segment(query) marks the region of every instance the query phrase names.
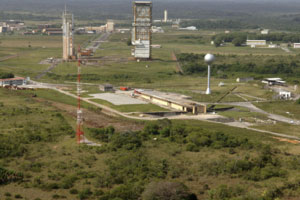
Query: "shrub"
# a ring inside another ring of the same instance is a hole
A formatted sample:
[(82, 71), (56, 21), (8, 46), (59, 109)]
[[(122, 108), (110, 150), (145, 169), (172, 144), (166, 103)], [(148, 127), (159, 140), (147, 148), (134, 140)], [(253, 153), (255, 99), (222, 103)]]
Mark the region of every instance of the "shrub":
[(92, 137), (102, 142), (109, 142), (109, 140), (113, 135), (115, 132), (115, 131), (114, 127), (110, 126), (107, 128), (101, 128), (99, 129), (95, 128), (91, 128), (89, 129), (91, 137)]
[(159, 126), (155, 123), (148, 123), (144, 128), (144, 133), (148, 134), (149, 135), (158, 135), (159, 133)]
[(77, 177), (73, 176), (68, 176), (70, 177), (66, 177), (62, 180), (61, 187), (61, 188), (65, 189), (69, 189), (73, 187), (74, 184), (77, 179)]
[(11, 193), (7, 192), (4, 194), (7, 198), (8, 197), (12, 196)]
[(85, 190), (79, 192), (78, 195), (79, 199), (82, 200), (89, 198), (93, 193), (92, 192), (88, 187), (87, 189), (83, 189)]
[(59, 199), (61, 197), (57, 194), (55, 194), (51, 196), (53, 197), (51, 198), (55, 199)]
[(169, 199), (176, 200), (197, 200), (197, 199), (196, 195), (192, 194), (189, 190), (184, 184), (176, 182), (151, 182), (146, 188), (142, 195), (142, 199), (145, 200), (171, 200)]
[(95, 190), (94, 195), (96, 196), (100, 196), (104, 194), (105, 193), (101, 190)]
[(13, 78), (15, 77), (13, 73), (0, 73), (0, 79)]
[(22, 199), (23, 198), (20, 194), (16, 194), (15, 197), (17, 199)]
[(229, 187), (226, 185), (221, 185), (214, 189), (209, 191), (209, 196), (211, 200), (217, 200), (232, 199), (232, 198), (241, 196), (245, 192), (244, 189), (239, 186), (232, 188), (234, 187)]
[(71, 194), (78, 194), (78, 190), (76, 189), (72, 189), (68, 192)]
[(142, 146), (142, 140), (139, 133), (137, 132), (128, 132), (124, 133), (116, 134), (111, 138), (111, 144), (110, 144), (112, 148), (116, 150), (117, 149), (123, 148), (127, 150), (130, 150), (137, 149)]
[(17, 172), (7, 170), (1, 167), (0, 168), (0, 185), (7, 184), (12, 182), (16, 182), (24, 180), (23, 179), (23, 174), (21, 173), (15, 173)]

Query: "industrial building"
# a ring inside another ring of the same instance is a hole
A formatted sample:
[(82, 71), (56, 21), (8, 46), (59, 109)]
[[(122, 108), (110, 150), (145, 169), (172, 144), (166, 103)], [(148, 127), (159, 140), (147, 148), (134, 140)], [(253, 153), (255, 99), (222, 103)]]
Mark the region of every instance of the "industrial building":
[(74, 40), (73, 35), (74, 37), (74, 18), (72, 14), (68, 13), (66, 9), (65, 10), (63, 13), (63, 52), (63, 60), (66, 61), (67, 61), (75, 57), (75, 51), (73, 42)]
[(277, 85), (281, 86), (285, 86), (286, 85), (286, 81), (284, 81), (280, 78), (265, 78), (267, 79), (263, 79), (262, 83), (268, 84), (270, 86)]
[(42, 31), (43, 34), (50, 35), (62, 35), (63, 33), (62, 29), (60, 28), (44, 28)]
[(106, 32), (113, 32), (115, 28), (114, 29), (115, 24), (113, 20), (108, 20), (106, 26)]
[(3, 29), (1, 30), (0, 31), (0, 33), (9, 32), (18, 31), (24, 28), (25, 28), (25, 23), (21, 21), (9, 20), (8, 21), (0, 22), (0, 29)]
[(22, 77), (14, 77), (16, 78), (0, 79), (0, 86), (4, 87), (5, 86), (15, 86), (26, 85), (27, 83), (27, 79), (26, 79)]
[(244, 78), (237, 78), (236, 82), (240, 83), (251, 82), (249, 81), (254, 81), (254, 78), (252, 77), (246, 77)]
[(247, 40), (246, 45), (248, 46), (252, 46), (250, 47), (255, 48), (257, 46), (266, 46), (267, 43), (266, 40)]
[(0, 27), (0, 33), (6, 33), (8, 29), (7, 27), (1, 26)]
[(279, 95), (280, 99), (285, 100), (290, 100), (292, 96), (292, 93), (291, 92), (282, 90), (282, 91), (279, 92)]
[(207, 112), (207, 106), (203, 104), (199, 104), (199, 103), (188, 99), (188, 97), (181, 95), (169, 93), (165, 93), (151, 90), (135, 90), (135, 94), (139, 96), (139, 97), (152, 103), (161, 106), (168, 107), (168, 108), (183, 112), (186, 112), (194, 114), (206, 114)]
[(107, 24), (100, 26), (89, 26), (84, 28), (85, 32), (87, 33), (91, 33), (95, 34), (93, 33), (110, 32), (108, 33), (114, 32), (115, 28), (115, 24), (113, 20), (109, 20), (108, 19)]
[(105, 85), (100, 85), (99, 88), (101, 91), (105, 92), (109, 92), (112, 91), (110, 92), (114, 91), (113, 85), (109, 84), (103, 84)]
[(150, 1), (137, 1), (133, 2), (133, 9), (134, 17), (132, 35), (132, 43), (135, 47), (133, 51), (132, 50), (132, 55), (137, 59), (151, 59), (151, 50), (152, 34), (151, 30), (152, 26), (152, 2)]

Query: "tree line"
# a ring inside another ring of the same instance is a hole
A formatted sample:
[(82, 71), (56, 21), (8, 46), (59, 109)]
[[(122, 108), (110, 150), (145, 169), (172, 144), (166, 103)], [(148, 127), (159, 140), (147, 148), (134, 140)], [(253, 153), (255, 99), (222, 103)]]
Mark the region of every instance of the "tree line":
[[(217, 75), (218, 72), (243, 72), (261, 74), (269, 74), (284, 75), (292, 77), (300, 77), (300, 64), (297, 58), (288, 59), (280, 58), (282, 57), (277, 58), (271, 57), (268, 59), (250, 59), (245, 61), (244, 57), (235, 57), (235, 61), (231, 62), (226, 61), (230, 58), (230, 56), (218, 55), (218, 62), (215, 63), (212, 71), (212, 75)], [(203, 54), (195, 54), (184, 53), (176, 55), (186, 75), (188, 75), (200, 73), (205, 74), (207, 71), (207, 65), (205, 64), (203, 59), (205, 55)]]

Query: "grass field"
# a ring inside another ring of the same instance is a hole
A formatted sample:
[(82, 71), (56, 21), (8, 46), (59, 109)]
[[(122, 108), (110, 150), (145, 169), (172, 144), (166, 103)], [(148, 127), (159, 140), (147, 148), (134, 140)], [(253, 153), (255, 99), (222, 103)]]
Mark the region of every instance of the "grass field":
[[(60, 58), (62, 53), (62, 43), (61, 45), (62, 38), (59, 36), (31, 36), (9, 35), (1, 36), (0, 37), (1, 42), (0, 47), (0, 53), (5, 53), (5, 55), (17, 55), (17, 57), (1, 62), (0, 63), (0, 67), (1, 71), (8, 72), (14, 72), (16, 75), (34, 78), (37, 75), (50, 66), (48, 65), (43, 65), (39, 64), (41, 61), (50, 57)], [(81, 35), (83, 36), (77, 36), (75, 42), (75, 46), (83, 43), (88, 40), (90, 36)]]
[(256, 103), (255, 105), (260, 108), (269, 112), (272, 113), (288, 117), (293, 119), (300, 120), (300, 105), (295, 103), (294, 101), (271, 101), (273, 102), (260, 103)]

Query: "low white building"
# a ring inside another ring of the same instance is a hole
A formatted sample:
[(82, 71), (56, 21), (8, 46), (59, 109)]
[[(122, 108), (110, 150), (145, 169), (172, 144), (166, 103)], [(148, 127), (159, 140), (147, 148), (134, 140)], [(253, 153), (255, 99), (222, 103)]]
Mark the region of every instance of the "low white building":
[(278, 48), (278, 45), (276, 44), (271, 44), (270, 43), (269, 48)]
[(130, 29), (117, 29), (116, 31), (120, 33), (130, 32), (132, 30)]
[(246, 45), (248, 46), (252, 46), (250, 47), (255, 48), (257, 46), (266, 46), (267, 43), (266, 40), (247, 40)]
[(294, 43), (294, 48), (300, 48), (300, 43)]
[(261, 31), (261, 34), (264, 35), (268, 35), (270, 33), (269, 29), (265, 29)]
[(240, 83), (245, 82), (255, 81), (254, 80), (254, 78), (252, 77), (246, 77), (244, 78), (237, 78), (236, 82)]
[(179, 28), (179, 30), (184, 30), (195, 31), (199, 30), (194, 26), (190, 26), (190, 27), (183, 28)]
[(280, 91), (279, 93), (280, 99), (288, 100), (291, 99), (292, 95), (291, 92), (287, 91)]

